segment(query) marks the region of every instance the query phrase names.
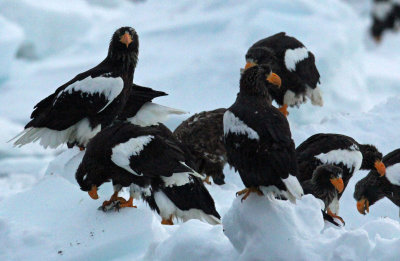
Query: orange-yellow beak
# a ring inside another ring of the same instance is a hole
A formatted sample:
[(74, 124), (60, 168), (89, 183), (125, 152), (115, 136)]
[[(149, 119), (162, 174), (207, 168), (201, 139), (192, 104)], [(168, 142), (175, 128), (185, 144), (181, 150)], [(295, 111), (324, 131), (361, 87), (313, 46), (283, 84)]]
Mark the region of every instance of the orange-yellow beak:
[(129, 45), (133, 40), (132, 39), (132, 38), (129, 33), (126, 32), (120, 39), (120, 42), (126, 45), (127, 49)]
[(360, 214), (365, 215), (367, 211), (368, 214), (369, 212), (369, 201), (367, 199), (363, 198), (357, 202), (357, 210), (358, 210)]
[(380, 175), (381, 177), (385, 175), (386, 171), (386, 168), (383, 162), (379, 160), (377, 160), (374, 164), (374, 165), (376, 169)]
[(88, 193), (91, 198), (95, 200), (99, 198), (98, 194), (97, 193), (97, 186), (95, 185), (93, 185), (91, 189)]
[(276, 74), (272, 72), (268, 75), (267, 80), (267, 81), (279, 87), (281, 87), (281, 78)]
[(248, 70), (247, 69), (252, 67), (258, 64), (251, 62), (247, 62), (245, 66), (244, 70)]
[(342, 178), (333, 178), (335, 179), (330, 179), (330, 181), (339, 193), (341, 193), (344, 189), (344, 184)]

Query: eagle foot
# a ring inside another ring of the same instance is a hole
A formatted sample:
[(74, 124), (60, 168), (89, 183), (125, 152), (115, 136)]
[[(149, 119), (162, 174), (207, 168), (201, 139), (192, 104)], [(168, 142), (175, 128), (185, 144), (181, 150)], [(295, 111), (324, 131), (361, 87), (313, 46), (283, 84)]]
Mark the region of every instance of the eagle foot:
[(287, 104), (283, 104), (278, 110), (285, 116), (287, 117), (289, 114), (289, 112), (287, 110), (288, 106)]
[(137, 206), (134, 206), (133, 203), (133, 197), (130, 197), (127, 202), (124, 198), (123, 200), (126, 202), (121, 202), (119, 205), (119, 206), (118, 210), (122, 208), (129, 207), (137, 208)]
[(327, 214), (333, 218), (335, 218), (339, 219), (342, 223), (344, 226), (345, 224), (345, 223), (342, 217), (338, 216), (335, 214), (329, 209), (327, 210)]
[(166, 225), (174, 225), (173, 220), (172, 222), (173, 217), (172, 214), (169, 218), (169, 219), (162, 218), (161, 224)]
[(242, 190), (237, 192), (236, 195), (237, 196), (243, 195), (244, 193), (244, 195), (241, 200), (242, 202), (247, 199), (247, 198), (250, 194), (250, 193), (254, 192), (252, 193), (257, 193), (257, 195), (262, 196), (264, 195), (262, 191), (257, 187), (249, 187), (251, 188), (246, 188)]
[(204, 178), (203, 182), (209, 185), (211, 185), (211, 183), (209, 179), (210, 179), (210, 177), (208, 174), (205, 179)]

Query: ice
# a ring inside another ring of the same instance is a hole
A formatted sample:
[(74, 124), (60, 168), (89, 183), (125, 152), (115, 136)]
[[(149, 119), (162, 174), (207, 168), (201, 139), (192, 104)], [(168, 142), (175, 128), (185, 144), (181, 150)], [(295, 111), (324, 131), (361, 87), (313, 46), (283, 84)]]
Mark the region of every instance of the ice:
[[(321, 79), (324, 107), (311, 106), (309, 102), (298, 109), (290, 108), (288, 118), (295, 143), (299, 144), (311, 135), (321, 132), (341, 133), (352, 137), (362, 143), (373, 143), (385, 154), (399, 147), (400, 109), (400, 34), (388, 32), (379, 46), (368, 38), (370, 1), (310, 0), (249, 0), (244, 3), (232, 0), (107, 1), (91, 0), (53, 1), (1, 0), (0, 8), (0, 260), (54, 260), (58, 258), (69, 260), (260, 260), (398, 260), (400, 255), (399, 208), (385, 198), (371, 206), (369, 215), (363, 216), (358, 213), (353, 195), (355, 183), (366, 175), (366, 171), (355, 172), (340, 201), (340, 215), (347, 223), (342, 229), (322, 222), (319, 202), (311, 196), (306, 196), (295, 205), (289, 202), (252, 195), (242, 203), (234, 194), (244, 188), (238, 174), (225, 166), (226, 184), (222, 186), (207, 186), (222, 217), (223, 225), (213, 226), (194, 220), (172, 226), (160, 226), (160, 217), (141, 202), (135, 202), (139, 208), (104, 213), (97, 210), (98, 206), (112, 195), (112, 183), (103, 184), (99, 192), (100, 200), (95, 201), (79, 189), (74, 176), (84, 152), (74, 149), (45, 150), (36, 144), (15, 148), (7, 141), (20, 132), (28, 121), (34, 105), (77, 74), (94, 66), (104, 59), (112, 33), (121, 26), (129, 25), (136, 28), (140, 41), (139, 61), (135, 74), (135, 83), (170, 93), (169, 95), (155, 99), (155, 103), (195, 113), (201, 111), (230, 106), (236, 98), (241, 68), (245, 65), (244, 55), (250, 45), (262, 38), (283, 31), (300, 39), (315, 56)], [(173, 129), (189, 115), (170, 117), (166, 125)]]
[(11, 70), (11, 65), (17, 53), (17, 50), (23, 39), (23, 32), (21, 28), (17, 25), (6, 19), (0, 14), (0, 47), (1, 51), (0, 58), (0, 83), (7, 78)]

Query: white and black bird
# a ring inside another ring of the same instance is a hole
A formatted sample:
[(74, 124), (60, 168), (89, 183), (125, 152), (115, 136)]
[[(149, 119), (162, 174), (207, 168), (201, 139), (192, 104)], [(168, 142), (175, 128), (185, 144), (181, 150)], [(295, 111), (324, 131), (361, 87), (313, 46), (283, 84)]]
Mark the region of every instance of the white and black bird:
[(369, 207), (381, 199), (385, 197), (387, 198), (400, 208), (400, 149), (397, 149), (384, 156), (382, 160), (386, 167), (386, 173), (384, 177), (379, 176), (376, 170), (371, 170), (369, 174), (364, 178), (357, 182), (354, 193), (354, 197), (357, 201), (357, 208), (360, 213), (364, 215), (369, 212)]
[(240, 81), (240, 89), (235, 102), (225, 113), (223, 118), (224, 134), (224, 141), (227, 153), (228, 163), (238, 171), (246, 188), (236, 194), (243, 195), (242, 201), (252, 192), (262, 195), (263, 191), (272, 192), (276, 195), (293, 201), (300, 198), (304, 192), (296, 177), (297, 173), (297, 167), (294, 142), (291, 137), (291, 133), (287, 119), (280, 111), (271, 105), (271, 98), (269, 94), (267, 84), (272, 77), (279, 77), (271, 72), (270, 66), (262, 65), (257, 65), (247, 69), (242, 73)]
[(372, 6), (371, 14), (373, 19), (372, 24), (370, 31), (372, 35), (376, 42), (380, 42), (382, 38), (383, 33), (388, 30), (395, 30), (400, 28), (400, 0), (374, 0)]
[(83, 73), (79, 74), (73, 79), (60, 87), (52, 94), (37, 104), (31, 116), (31, 121), (25, 126), (25, 130), (15, 137), (14, 145), (21, 146), (31, 142), (39, 141), (42, 146), (53, 148), (65, 143), (70, 147), (76, 145), (83, 149), (91, 138), (103, 128), (109, 125), (115, 120), (127, 120), (140, 125), (146, 126), (162, 122), (170, 114), (183, 114), (183, 111), (159, 105), (151, 102), (153, 98), (167, 94), (159, 92), (132, 83), (139, 49), (138, 35), (132, 27), (122, 27), (114, 33), (111, 40), (107, 57), (97, 66)]
[(300, 182), (303, 182), (311, 179), (316, 168), (321, 165), (328, 164), (340, 167), (343, 171), (342, 177), (344, 184), (344, 189), (338, 196), (337, 200), (333, 200), (329, 207), (329, 208), (334, 214), (338, 214), (339, 210), (339, 200), (354, 173), (360, 169), (363, 170), (369, 170), (376, 169), (380, 176), (385, 175), (385, 166), (382, 162), (382, 153), (378, 151), (375, 146), (367, 144), (360, 144), (350, 137), (338, 134), (326, 134), (320, 133), (310, 137), (296, 148), (297, 160), (299, 171), (297, 176)]
[(323, 101), (319, 86), (320, 80), (320, 75), (316, 66), (314, 55), (300, 41), (293, 37), (288, 36), (284, 31), (261, 40), (252, 45), (248, 50), (246, 54), (246, 65), (245, 69), (255, 64), (269, 64), (274, 72), (275, 72), (282, 78), (282, 85), (280, 89), (272, 90), (270, 92), (271, 97), (275, 100), (280, 107), (280, 111), (288, 116), (287, 106), (298, 106), (305, 102), (308, 97), (313, 105), (323, 106)]
[(338, 194), (343, 192), (344, 186), (342, 177), (343, 173), (343, 169), (333, 165), (327, 165), (321, 165), (316, 168), (313, 173), (312, 178), (301, 183), (305, 194), (312, 194), (317, 198), (323, 201), (324, 205), (323, 212), (324, 219), (338, 226), (339, 224), (335, 222), (333, 218), (337, 218), (344, 224), (345, 224), (344, 220), (339, 216), (335, 215), (329, 208), (330, 205), (333, 201), (338, 200)]
[[(83, 191), (87, 191), (93, 199), (98, 199), (97, 190), (103, 183), (111, 180), (114, 187), (114, 193), (111, 198), (102, 204), (106, 206), (117, 200), (121, 202), (119, 207), (133, 207), (133, 199), (140, 196), (149, 203), (150, 207), (158, 212), (162, 218), (162, 224), (173, 224), (173, 218), (185, 220), (196, 218), (212, 224), (220, 224), (220, 217), (215, 208), (214, 201), (198, 176), (202, 177), (190, 167), (191, 161), (190, 156), (167, 128), (163, 125), (143, 127), (126, 122), (121, 122), (104, 129), (89, 142), (85, 154), (76, 174), (77, 181)], [(130, 187), (130, 197), (128, 202), (117, 196), (122, 187)]]
[(100, 130), (113, 122), (124, 107), (131, 92), (134, 73), (138, 58), (139, 39), (136, 31), (130, 27), (120, 27), (112, 36), (107, 56), (100, 64), (89, 70), (79, 74), (71, 80), (60, 87), (52, 94), (38, 103), (32, 113), (30, 122), (25, 126), (25, 130), (18, 135), (14, 145), (21, 146), (31, 142), (39, 141), (43, 147), (55, 148), (67, 142), (70, 147), (75, 145), (84, 148), (90, 139), (96, 135)]

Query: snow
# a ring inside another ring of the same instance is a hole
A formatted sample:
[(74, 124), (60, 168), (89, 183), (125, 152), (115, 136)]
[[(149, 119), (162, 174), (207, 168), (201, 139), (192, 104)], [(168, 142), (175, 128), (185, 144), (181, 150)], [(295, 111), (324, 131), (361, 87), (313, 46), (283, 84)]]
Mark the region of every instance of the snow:
[(20, 27), (5, 18), (0, 14), (0, 36), (1, 34), (0, 43), (0, 49), (2, 50), (0, 58), (0, 83), (4, 79), (8, 77), (11, 69), (11, 65), (13, 62), (16, 55), (18, 46), (20, 45), (23, 39), (23, 33)]
[(223, 120), (224, 134), (225, 136), (231, 133), (238, 135), (246, 135), (250, 139), (259, 140), (259, 136), (257, 132), (251, 128), (245, 123), (228, 110), (224, 113)]
[[(21, 148), (14, 148), (7, 141), (23, 129), (35, 104), (76, 75), (98, 64), (106, 55), (111, 34), (119, 27), (127, 25), (134, 26), (140, 37), (139, 61), (135, 74), (135, 83), (167, 92), (169, 96), (157, 98), (156, 103), (194, 113), (229, 106), (233, 103), (239, 88), (239, 69), (244, 66), (246, 49), (261, 38), (283, 31), (300, 39), (315, 56), (321, 79), (320, 87), (325, 105), (320, 108), (307, 103), (296, 109), (289, 109), (289, 121), (296, 145), (315, 133), (339, 133), (350, 136), (361, 143), (373, 143), (385, 154), (399, 147), (398, 131), (400, 127), (400, 90), (398, 86), (400, 79), (400, 35), (389, 31), (379, 46), (368, 39), (370, 1), (310, 0), (248, 1), (244, 4), (233, 0), (179, 1), (109, 1), (87, 0), (56, 1), (1, 0), (0, 5), (0, 127), (0, 260), (53, 260), (60, 258), (72, 260), (187, 260), (247, 260), (253, 258), (265, 259), (322, 260), (399, 260), (400, 236), (398, 208), (386, 198), (377, 202), (369, 215), (363, 216), (358, 213), (353, 195), (355, 183), (366, 175), (366, 171), (355, 172), (340, 201), (340, 215), (346, 222), (346, 227), (338, 228), (322, 222), (319, 202), (308, 194), (294, 203), (250, 195), (242, 204), (234, 193), (244, 188), (239, 175), (225, 166), (226, 184), (222, 186), (207, 186), (215, 200), (223, 225), (214, 226), (194, 219), (172, 226), (162, 226), (160, 217), (142, 202), (133, 202), (139, 208), (103, 213), (96, 208), (113, 193), (112, 184), (104, 184), (99, 192), (100, 200), (93, 200), (77, 186), (74, 175), (84, 152), (74, 149), (45, 150), (36, 144), (29, 144)], [(172, 129), (189, 115), (172, 116), (166, 124)], [(129, 197), (129, 189), (123, 189), (122, 196)]]
[(286, 50), (284, 58), (286, 68), (290, 71), (295, 71), (297, 63), (298, 63), (304, 60), (309, 57), (308, 50), (304, 47), (300, 47), (302, 48), (290, 49)]
[(130, 157), (139, 155), (146, 145), (150, 143), (154, 139), (154, 135), (148, 135), (146, 136), (141, 136), (134, 138), (129, 139), (127, 142), (119, 144), (112, 148), (111, 160), (117, 165), (131, 173), (138, 176), (142, 176), (142, 173), (138, 173), (131, 169), (130, 164)]
[(322, 153), (314, 157), (318, 159), (324, 164), (332, 164), (330, 163), (337, 164), (342, 163), (350, 170), (358, 171), (360, 168), (362, 163), (363, 157), (360, 151), (356, 150), (339, 149), (337, 150), (333, 150), (326, 153)]

